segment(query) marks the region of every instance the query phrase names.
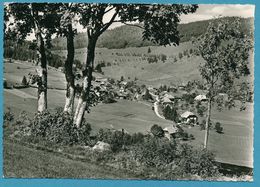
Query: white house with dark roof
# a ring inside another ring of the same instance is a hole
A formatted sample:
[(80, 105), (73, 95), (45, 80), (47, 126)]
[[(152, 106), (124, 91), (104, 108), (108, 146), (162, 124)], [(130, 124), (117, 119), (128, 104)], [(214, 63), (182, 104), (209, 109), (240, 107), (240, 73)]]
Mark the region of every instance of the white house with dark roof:
[(206, 95), (204, 95), (200, 94), (202, 95), (198, 95), (193, 99), (196, 101), (204, 102), (208, 100), (207, 99)]
[(182, 115), (181, 113), (182, 122), (185, 123), (191, 123), (195, 124), (198, 120), (198, 117), (193, 113), (189, 111), (184, 112)]

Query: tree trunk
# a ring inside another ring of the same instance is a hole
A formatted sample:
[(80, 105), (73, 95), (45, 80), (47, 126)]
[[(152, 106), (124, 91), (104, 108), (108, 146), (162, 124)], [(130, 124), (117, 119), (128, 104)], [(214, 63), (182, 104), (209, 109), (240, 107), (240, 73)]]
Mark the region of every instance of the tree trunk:
[(88, 100), (90, 92), (92, 77), (93, 68), (94, 64), (95, 52), (95, 48), (97, 39), (95, 38), (89, 38), (89, 40), (87, 50), (87, 57), (85, 70), (83, 72), (83, 85), (81, 93), (79, 97), (78, 103), (74, 116), (74, 124), (78, 127), (80, 127), (81, 124), (83, 119), (88, 102)]
[(40, 62), (40, 67), (37, 69), (36, 70), (38, 74), (37, 80), (38, 90), (38, 109), (37, 107), (38, 113), (40, 113), (47, 109), (47, 61), (45, 51), (45, 46), (44, 41), (42, 35), (41, 29), (38, 20), (38, 11), (34, 9), (34, 8), (33, 4), (30, 4), (31, 8), (31, 15), (33, 19), (35, 35), (36, 36), (37, 48), (37, 61), (36, 65), (39, 65)]
[(67, 87), (66, 90), (66, 97), (65, 101), (64, 112), (69, 112), (67, 113), (72, 114), (74, 109), (75, 89), (75, 78), (73, 72), (73, 66), (75, 50), (74, 47), (74, 35), (73, 31), (72, 26), (70, 23), (68, 26), (67, 46), (67, 58), (65, 62), (65, 75)]
[(37, 82), (38, 88), (38, 112), (40, 112), (40, 113), (47, 109), (47, 63), (45, 51), (44, 41), (42, 37), (41, 33), (38, 29), (36, 34), (37, 44), (37, 63), (40, 63), (40, 67), (37, 70), (38, 75), (39, 77)]
[(207, 116), (205, 130), (204, 147), (203, 145), (204, 149), (207, 149), (208, 142), (209, 132), (210, 121), (211, 113), (211, 101), (212, 103), (211, 98), (210, 96), (208, 102)]

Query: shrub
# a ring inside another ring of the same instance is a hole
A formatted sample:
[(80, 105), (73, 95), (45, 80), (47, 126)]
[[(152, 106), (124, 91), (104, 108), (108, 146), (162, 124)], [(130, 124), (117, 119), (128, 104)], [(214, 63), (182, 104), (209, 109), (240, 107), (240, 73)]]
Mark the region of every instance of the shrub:
[(215, 127), (216, 132), (219, 133), (223, 133), (223, 127), (221, 127), (221, 123), (220, 122), (216, 122)]
[(28, 84), (28, 82), (25, 76), (23, 76), (22, 83), (21, 84), (25, 86), (29, 85)]
[(135, 159), (139, 162), (147, 167), (155, 167), (164, 166), (172, 162), (175, 158), (176, 154), (175, 155), (176, 147), (176, 143), (165, 138), (158, 138), (150, 136), (149, 136), (145, 138), (143, 143), (139, 144), (136, 146), (132, 147), (132, 152)]
[(151, 94), (150, 94), (148, 89), (146, 89), (144, 95), (142, 97), (143, 100), (153, 100), (153, 98)]
[(42, 138), (46, 141), (52, 143), (64, 145), (70, 145), (79, 144), (86, 145), (88, 144), (89, 136), (91, 129), (90, 124), (84, 122), (83, 120), (82, 126), (78, 129), (73, 123), (73, 116), (70, 115), (66, 113), (63, 113), (62, 109), (56, 109), (54, 113), (51, 113), (47, 110), (35, 116), (30, 125), (31, 129), (32, 136), (37, 140), (37, 138)]
[(110, 97), (105, 97), (103, 101), (103, 103), (107, 104), (112, 103), (118, 102), (116, 100)]
[(182, 138), (185, 142), (186, 141), (189, 139), (189, 134), (187, 132), (183, 132), (185, 133), (182, 133)]
[(131, 139), (131, 145), (135, 144), (142, 143), (144, 142), (144, 138), (145, 136), (141, 133), (140, 132), (132, 134)]
[(113, 152), (117, 152), (118, 151), (126, 145), (129, 145), (131, 142), (131, 136), (129, 134), (125, 133), (123, 129), (121, 130), (123, 131), (113, 131), (109, 129), (100, 129), (97, 135), (97, 139), (98, 141), (102, 141), (107, 143), (111, 145), (111, 149)]
[(200, 128), (201, 130), (205, 130), (206, 126), (206, 120), (203, 120), (201, 124), (200, 122)]
[(168, 104), (163, 110), (164, 111), (162, 111), (165, 118), (169, 120), (171, 120), (177, 122), (179, 121), (179, 117), (177, 111), (177, 109), (173, 107), (172, 109)]
[(97, 64), (96, 68), (95, 69), (98, 73), (102, 73), (102, 65), (101, 64)]
[(151, 128), (150, 130), (152, 134), (156, 137), (163, 137), (164, 136), (164, 132), (161, 126), (160, 126), (156, 124), (154, 124)]
[(218, 170), (218, 166), (215, 161), (214, 156), (212, 153), (204, 149), (205, 150), (196, 150), (189, 146), (184, 144), (181, 148), (180, 156), (180, 160), (177, 164), (177, 166), (174, 172), (181, 176), (182, 177), (189, 175), (197, 175), (203, 178), (212, 177), (218, 176), (219, 174)]
[(14, 114), (12, 113), (10, 108), (8, 106), (7, 111), (4, 112), (4, 117), (3, 115), (4, 123), (5, 124), (7, 122), (12, 122), (14, 119)]
[(167, 60), (167, 56), (164, 54), (160, 54), (160, 56), (159, 56), (161, 61), (164, 62)]
[(151, 53), (151, 50), (149, 46), (148, 49), (147, 53)]
[(183, 54), (180, 52), (178, 55), (180, 60), (181, 59), (183, 58)]

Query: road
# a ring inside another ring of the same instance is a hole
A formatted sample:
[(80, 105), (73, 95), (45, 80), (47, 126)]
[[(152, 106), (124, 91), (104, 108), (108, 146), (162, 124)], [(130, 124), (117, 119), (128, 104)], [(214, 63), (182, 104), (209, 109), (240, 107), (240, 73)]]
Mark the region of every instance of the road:
[(150, 93), (153, 97), (155, 97), (156, 102), (155, 100), (154, 105), (154, 111), (157, 116), (162, 119), (165, 119), (165, 117), (159, 114), (159, 96), (154, 94)]

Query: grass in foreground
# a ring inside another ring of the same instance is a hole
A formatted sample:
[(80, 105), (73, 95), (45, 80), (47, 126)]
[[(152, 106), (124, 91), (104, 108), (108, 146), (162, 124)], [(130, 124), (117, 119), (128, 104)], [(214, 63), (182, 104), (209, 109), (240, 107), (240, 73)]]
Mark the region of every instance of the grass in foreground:
[(14, 142), (10, 140), (4, 140), (4, 160), (4, 166), (3, 170), (5, 178), (61, 178), (96, 178), (103, 179), (101, 178), (119, 179), (128, 179), (135, 178), (134, 176), (128, 173), (105, 166), (75, 160), (69, 159), (51, 152), (39, 150), (32, 149)]

